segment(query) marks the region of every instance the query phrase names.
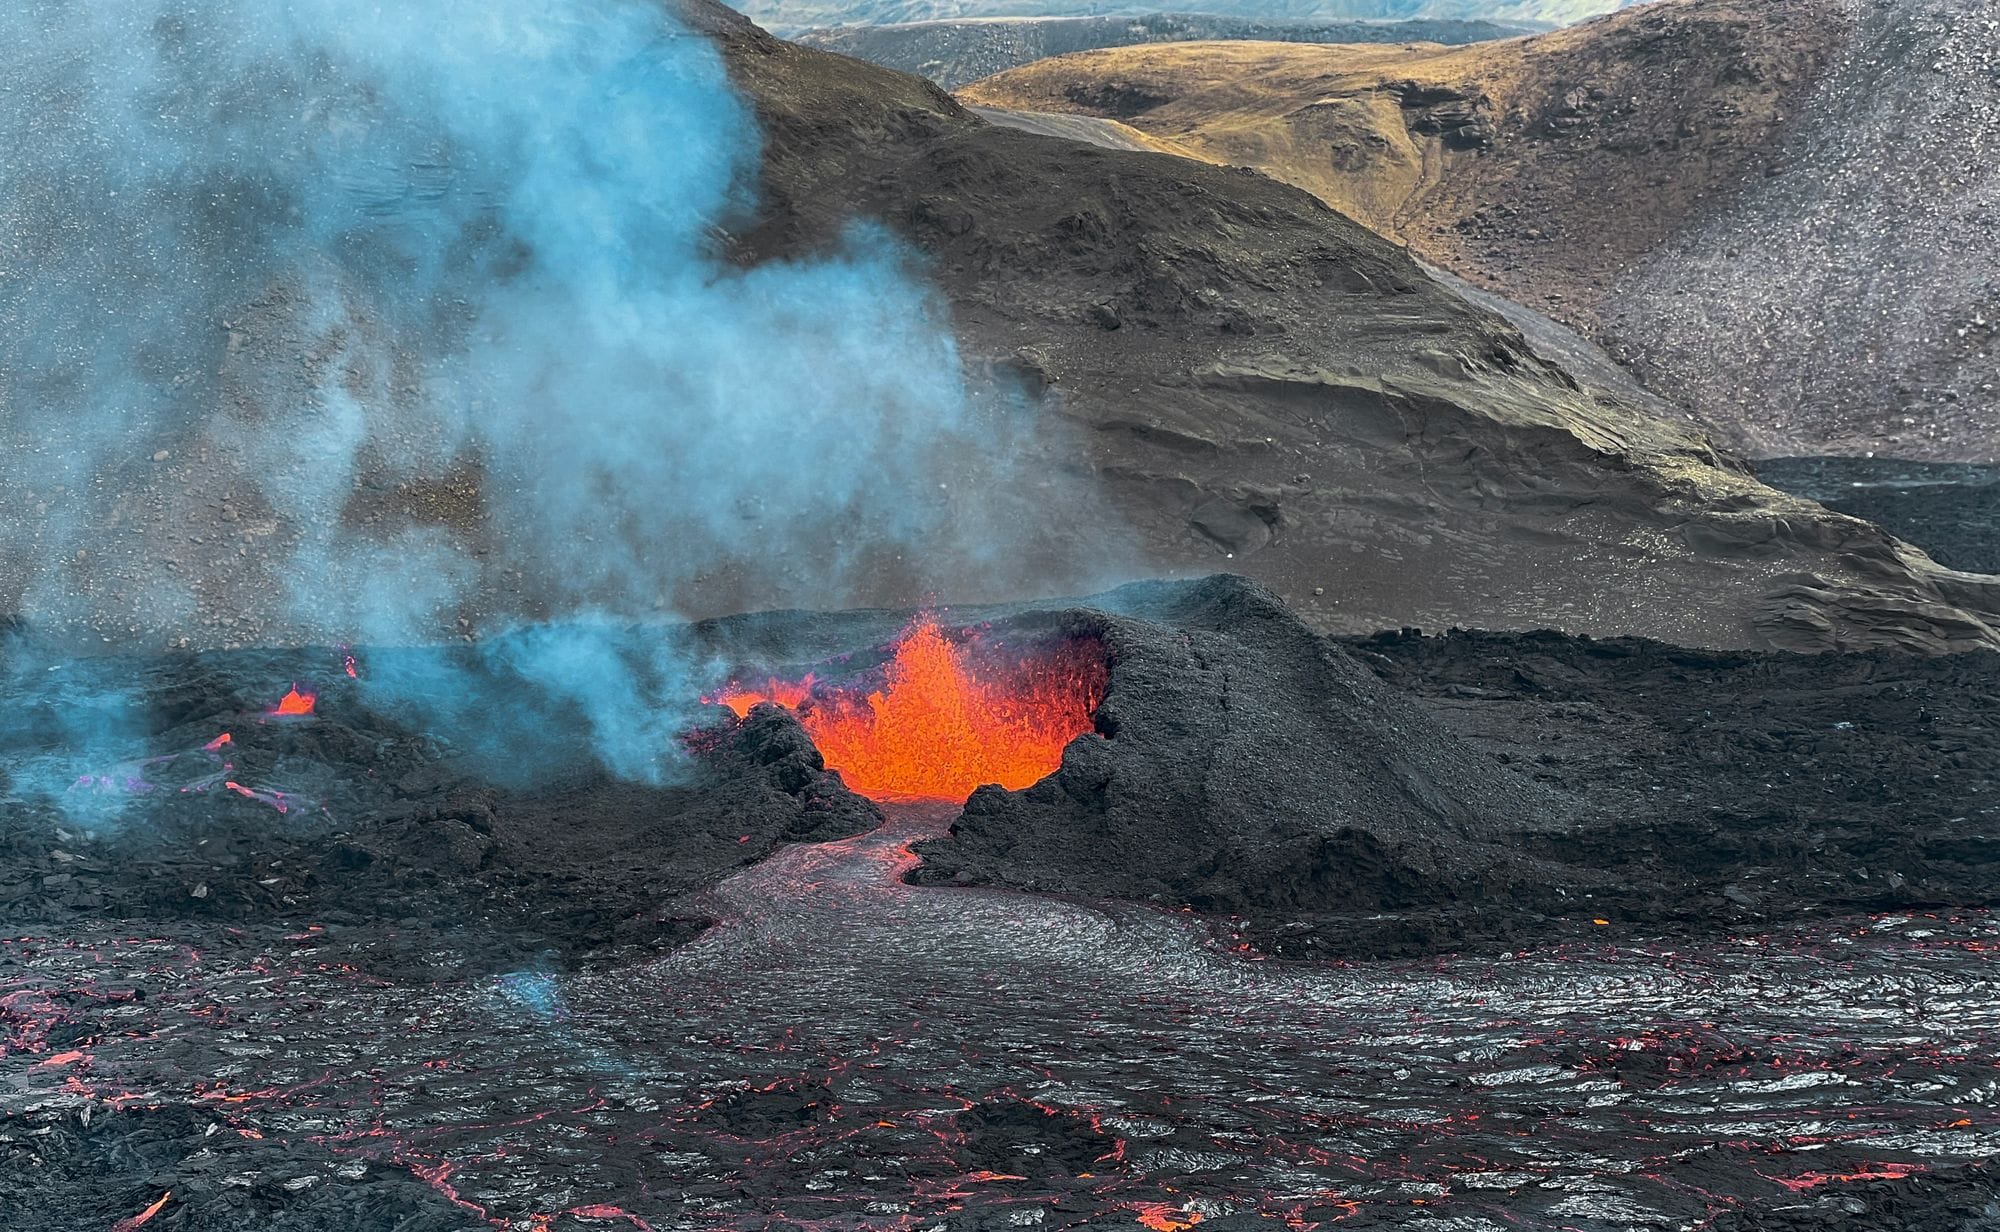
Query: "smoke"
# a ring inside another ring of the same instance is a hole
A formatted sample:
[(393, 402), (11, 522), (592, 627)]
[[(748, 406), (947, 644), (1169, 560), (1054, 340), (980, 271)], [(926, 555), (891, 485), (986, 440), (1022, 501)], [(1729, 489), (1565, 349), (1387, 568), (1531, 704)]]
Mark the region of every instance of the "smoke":
[(50, 654), (16, 632), (0, 636), (0, 719), (0, 747), (9, 753), (0, 763), (0, 809), (24, 800), (58, 805), (70, 820), (87, 826), (116, 820), (129, 799), (129, 790), (143, 784), (144, 729), (138, 702), (110, 660), (74, 660)]
[[(1025, 407), (969, 399), (942, 311), (890, 236), (858, 223), (836, 252), (744, 269), (722, 258), (722, 236), (751, 213), (760, 138), (713, 45), (683, 28), (654, 0), (400, 0), (17, 0), (0, 11), (6, 70), (0, 124), (0, 473), (11, 515), (0, 519), (0, 598), (39, 628), (121, 644), (419, 643), (521, 625), (480, 656), (590, 722), (610, 764), (649, 778), (696, 664), (643, 655), (659, 700), (634, 719), (631, 652), (590, 631), (608, 622), (730, 607), (840, 605), (900, 589), (914, 600), (1005, 559), (1010, 456), (994, 446)], [(373, 685), (384, 702), (475, 725), (482, 706), (447, 701), (451, 655)], [(987, 470), (980, 486), (941, 487), (972, 458)]]

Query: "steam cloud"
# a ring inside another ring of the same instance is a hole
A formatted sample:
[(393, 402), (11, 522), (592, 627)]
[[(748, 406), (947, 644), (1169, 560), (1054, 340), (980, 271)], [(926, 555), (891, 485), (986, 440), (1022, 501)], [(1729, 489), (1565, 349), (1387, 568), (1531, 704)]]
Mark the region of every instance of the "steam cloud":
[[(0, 519), (0, 599), (35, 627), (122, 644), (432, 643), (467, 626), (563, 620), (494, 639), (471, 658), (596, 726), (604, 759), (623, 774), (657, 777), (672, 705), (698, 691), (677, 648), (656, 641), (639, 651), (609, 623), (702, 607), (827, 606), (877, 596), (886, 577), (918, 597), (953, 580), (925, 573), (929, 561), (971, 576), (997, 559), (1008, 455), (991, 444), (1024, 409), (970, 399), (941, 313), (886, 234), (858, 225), (836, 253), (744, 269), (721, 259), (719, 237), (752, 211), (759, 137), (712, 44), (680, 27), (655, 0), (120, 0), (18, 0), (0, 9), (7, 68), (0, 122), (0, 479), (12, 515)], [(497, 708), (441, 701), (463, 655), (371, 682), (377, 700), (469, 724)], [(974, 456), (989, 469), (977, 491), (939, 485)], [(653, 682), (654, 713), (632, 716), (634, 674)]]

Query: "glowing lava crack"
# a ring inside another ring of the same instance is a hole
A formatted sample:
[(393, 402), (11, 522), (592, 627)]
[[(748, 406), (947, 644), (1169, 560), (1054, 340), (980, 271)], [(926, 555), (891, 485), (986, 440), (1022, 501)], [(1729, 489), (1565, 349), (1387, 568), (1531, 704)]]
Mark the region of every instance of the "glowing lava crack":
[(795, 684), (769, 679), (761, 689), (734, 685), (709, 699), (745, 716), (755, 704), (770, 702), (794, 709), (830, 768), (839, 772), (852, 790), (876, 800), (961, 800), (988, 783), (1016, 790), (1033, 784), (1059, 768), (1064, 747), (1089, 730), (1109, 679), (1101, 646), (1074, 641), (1008, 662), (982, 655), (976, 664), (971, 647), (954, 642), (933, 617), (920, 616), (900, 635), (878, 691), (816, 685), (812, 675)]

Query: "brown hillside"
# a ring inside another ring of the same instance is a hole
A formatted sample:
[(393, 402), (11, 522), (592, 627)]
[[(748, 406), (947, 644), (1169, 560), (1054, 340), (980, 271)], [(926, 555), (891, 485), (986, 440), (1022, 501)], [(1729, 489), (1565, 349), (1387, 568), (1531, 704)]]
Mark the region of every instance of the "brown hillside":
[(1848, 33), (1837, 0), (1698, 0), (1649, 6), (1546, 35), (1459, 47), (1205, 43), (1107, 49), (1033, 63), (963, 88), (962, 100), (989, 107), (1105, 116), (1173, 142), (1214, 163), (1251, 166), (1295, 185), (1438, 264), (1586, 327), (1620, 273), (1650, 253), (1705, 203), (1765, 174), (1785, 123)]
[(777, 40), (706, 4), (693, 10), (709, 23), (767, 134), (758, 225), (735, 238), (740, 260), (756, 261), (821, 246), (854, 216), (880, 220), (911, 241), (946, 299), (966, 355), (1026, 380), (1044, 402), (1034, 439), (1050, 473), (1085, 471), (1103, 497), (1102, 523), (1052, 528), (1072, 543), (1127, 527), (1147, 568), (1179, 572), (1237, 569), (1273, 586), (1323, 629), (1408, 624), (1640, 632), (1687, 644), (1954, 648), (2000, 640), (1987, 620), (1996, 603), (1989, 579), (1946, 572), (1875, 528), (1763, 487), (1698, 434), (1579, 384), (1506, 322), (1429, 279), (1409, 256), (1302, 192), (1264, 177), (1150, 153), (1096, 147), (985, 124), (918, 79)]

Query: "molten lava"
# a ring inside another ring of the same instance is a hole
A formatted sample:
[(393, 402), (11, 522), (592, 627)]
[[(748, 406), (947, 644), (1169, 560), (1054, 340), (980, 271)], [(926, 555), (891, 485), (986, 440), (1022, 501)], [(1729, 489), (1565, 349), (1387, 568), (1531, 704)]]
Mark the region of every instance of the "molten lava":
[(767, 679), (762, 690), (746, 690), (735, 686), (704, 700), (729, 707), (739, 718), (746, 717), (755, 705), (764, 702), (772, 702), (789, 709), (796, 709), (810, 696), (814, 682), (814, 675), (808, 674), (801, 682), (793, 683), (780, 681), (774, 678)]
[(302, 692), (295, 683), (290, 690), (270, 713), (281, 716), (299, 716), (312, 714), (316, 703), (316, 694), (309, 692)]
[(120, 1221), (114, 1226), (112, 1232), (134, 1232), (147, 1223), (164, 1208), (172, 1196), (172, 1191), (168, 1191), (151, 1204), (135, 1215)]
[(812, 677), (791, 686), (773, 680), (763, 692), (734, 688), (712, 699), (744, 716), (758, 702), (769, 701), (795, 709), (830, 769), (838, 770), (850, 788), (871, 798), (963, 801), (976, 788), (989, 783), (1016, 790), (1033, 784), (1059, 768), (1063, 749), (1077, 736), (1089, 731), (1109, 678), (1100, 649), (1073, 644), (1013, 664), (975, 668), (969, 651), (951, 641), (935, 619), (923, 615), (901, 634), (879, 690), (860, 695), (858, 690), (814, 690)]

